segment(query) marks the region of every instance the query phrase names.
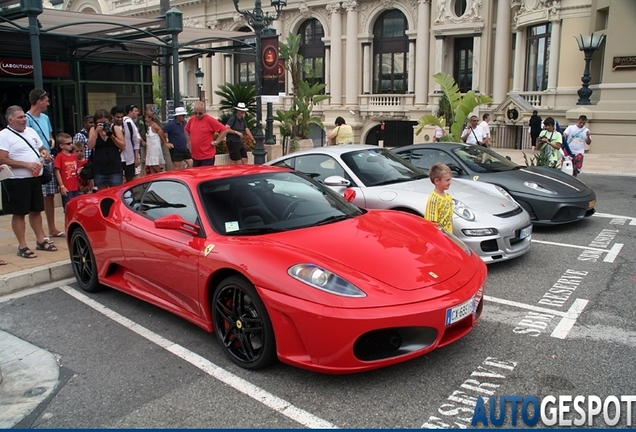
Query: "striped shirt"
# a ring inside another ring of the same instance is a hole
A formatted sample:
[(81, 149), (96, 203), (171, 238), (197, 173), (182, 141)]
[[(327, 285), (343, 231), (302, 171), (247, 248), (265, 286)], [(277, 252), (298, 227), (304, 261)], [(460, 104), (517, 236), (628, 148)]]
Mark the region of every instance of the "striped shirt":
[(443, 196), (439, 195), (436, 191), (432, 191), (428, 199), (424, 216), (425, 219), (437, 224), (442, 229), (452, 234), (453, 204), (451, 195), (447, 193)]

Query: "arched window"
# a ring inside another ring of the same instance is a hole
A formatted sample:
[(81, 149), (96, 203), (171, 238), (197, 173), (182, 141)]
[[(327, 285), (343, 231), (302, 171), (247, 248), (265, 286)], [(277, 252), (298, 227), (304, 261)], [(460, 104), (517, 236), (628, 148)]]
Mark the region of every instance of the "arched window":
[[(250, 39), (244, 39), (244, 43), (238, 42), (234, 42), (235, 47), (234, 64), (234, 84), (249, 85), (255, 85), (256, 83), (254, 46), (255, 48), (255, 38)], [(254, 32), (248, 27), (241, 27), (239, 31), (251, 33)], [(245, 44), (251, 45), (247, 47)]]
[(373, 93), (407, 93), (407, 67), (408, 51), (407, 22), (403, 13), (398, 10), (391, 10), (384, 13), (379, 17), (374, 26), (373, 67)]
[(324, 36), (324, 31), (322, 26), (318, 20), (314, 19), (310, 19), (303, 23), (299, 30), (299, 34), (301, 37), (299, 53), (305, 59), (305, 63), (311, 68), (312, 73), (303, 73), (302, 79), (312, 84), (325, 82), (325, 48), (322, 39)]

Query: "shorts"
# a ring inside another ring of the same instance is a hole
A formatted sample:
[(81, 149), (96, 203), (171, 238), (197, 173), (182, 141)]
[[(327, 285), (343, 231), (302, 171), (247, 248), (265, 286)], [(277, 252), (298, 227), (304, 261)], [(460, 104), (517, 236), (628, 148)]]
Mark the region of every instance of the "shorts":
[(135, 175), (135, 166), (134, 164), (126, 165), (125, 162), (122, 162), (122, 168), (123, 174), (127, 181), (130, 181), (134, 179)]
[(210, 158), (212, 159), (205, 159), (201, 160), (193, 159), (193, 167), (213, 166), (215, 162), (215, 158)]
[(237, 161), (243, 158), (247, 158), (247, 152), (245, 147), (242, 142), (229, 142), (228, 140), (227, 144), (230, 160)]
[(41, 191), (43, 195), (54, 195), (59, 193), (59, 186), (55, 175), (54, 162), (45, 163), (49, 168), (52, 175), (52, 179), (49, 183), (45, 184), (41, 184)]
[(28, 177), (30, 178), (8, 179), (1, 182), (2, 192), (2, 209), (5, 214), (26, 215), (32, 212), (42, 212), (44, 209), (44, 201), (42, 191), (42, 185), (39, 177)]
[(191, 160), (192, 156), (190, 150), (187, 148), (183, 150), (182, 149), (178, 149), (175, 147), (171, 149), (170, 150), (170, 157), (173, 162), (180, 162), (186, 160)]
[(118, 172), (119, 173), (107, 174), (99, 174), (95, 173), (94, 180), (94, 186), (99, 188), (106, 187), (120, 186), (123, 182), (122, 173)]

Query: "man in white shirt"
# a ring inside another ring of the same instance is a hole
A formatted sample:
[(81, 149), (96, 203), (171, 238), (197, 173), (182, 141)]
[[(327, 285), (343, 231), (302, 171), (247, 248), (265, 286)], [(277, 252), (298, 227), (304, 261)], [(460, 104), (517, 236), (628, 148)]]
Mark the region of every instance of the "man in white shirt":
[(482, 117), (483, 121), (478, 125), (485, 131), (486, 137), (484, 140), (483, 144), (485, 147), (489, 147), (492, 145), (491, 142), (491, 136), (489, 127), (490, 115), (491, 114), (485, 113)]
[(125, 115), (123, 119), (123, 129), (126, 146), (125, 150), (121, 152), (122, 162), (124, 169), (125, 179), (127, 182), (131, 181), (141, 173), (137, 171), (141, 165), (140, 154), (140, 140), (141, 138), (135, 122), (139, 114), (139, 110), (136, 105), (131, 104), (126, 106), (125, 111)]
[(5, 164), (13, 170), (13, 177), (3, 180), (2, 185), (2, 209), (5, 214), (12, 214), (12, 228), (18, 242), (17, 256), (29, 259), (38, 257), (28, 246), (26, 240), (26, 216), (29, 215), (29, 222), (36, 236), (36, 245), (38, 250), (52, 252), (57, 250), (54, 244), (46, 237), (43, 227), (41, 214), (44, 209), (44, 197), (42, 193), (40, 177), (43, 169), (43, 163), (49, 156), (47, 148), (42, 142), (37, 132), (26, 126), (26, 115), (21, 107), (15, 105), (9, 107), (6, 112), (8, 127), (0, 132), (0, 165)]
[(585, 126), (588, 118), (584, 115), (580, 115), (575, 125), (569, 125), (563, 133), (564, 138), (566, 138), (573, 157), (573, 176), (577, 176), (581, 172), (586, 144), (591, 144), (591, 135), (590, 130)]
[(478, 124), (478, 117), (474, 115), (469, 118), (469, 124), (464, 130), (461, 136), (462, 141), (468, 144), (479, 145), (484, 145), (484, 141), (486, 138), (486, 134), (484, 130)]

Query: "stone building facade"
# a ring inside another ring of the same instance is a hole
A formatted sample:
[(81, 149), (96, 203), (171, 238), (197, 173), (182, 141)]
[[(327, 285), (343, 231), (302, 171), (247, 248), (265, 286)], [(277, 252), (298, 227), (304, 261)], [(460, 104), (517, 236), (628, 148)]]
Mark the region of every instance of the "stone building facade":
[[(303, 35), (303, 52), (316, 71), (309, 79), (324, 82), (331, 98), (316, 107), (315, 113), (322, 116), (325, 125), (333, 125), (334, 118), (341, 116), (354, 127), (357, 141), (397, 146), (426, 141), (430, 136), (426, 132), (418, 136), (413, 135), (413, 125), (421, 115), (436, 112), (440, 96), (439, 89), (432, 77), (436, 72), (446, 72), (455, 78), (462, 91), (473, 90), (493, 97), (493, 103), (479, 108), (479, 114), (490, 112), (493, 137), (497, 147), (530, 148), (527, 121), (535, 108), (543, 118), (552, 116), (565, 126), (583, 114), (587, 115), (594, 141), (589, 151), (597, 153), (636, 153), (636, 27), (636, 1), (627, 0), (288, 0), (281, 17), (272, 24), (282, 41), (289, 32)], [(227, 82), (254, 83), (253, 60), (236, 49), (217, 53), (213, 56), (189, 59), (181, 63), (181, 92), (193, 96), (198, 92), (194, 73), (200, 66), (205, 73), (206, 102), (211, 113), (218, 111), (218, 98), (214, 93), (218, 85)], [(231, 0), (179, 0), (169, 3), (183, 12), (184, 26), (228, 30), (249, 30), (243, 16), (237, 13)], [(70, 10), (150, 17), (159, 15), (159, 0), (66, 0), (63, 7)], [(590, 71), (591, 105), (576, 105), (585, 63), (574, 35), (605, 34), (604, 42), (593, 56)], [(240, 9), (254, 9), (254, 0), (239, 0)], [(290, 97), (281, 98), (279, 108), (290, 104)], [(315, 143), (321, 142), (321, 132), (316, 130)], [(264, 0), (264, 11), (273, 10)]]

